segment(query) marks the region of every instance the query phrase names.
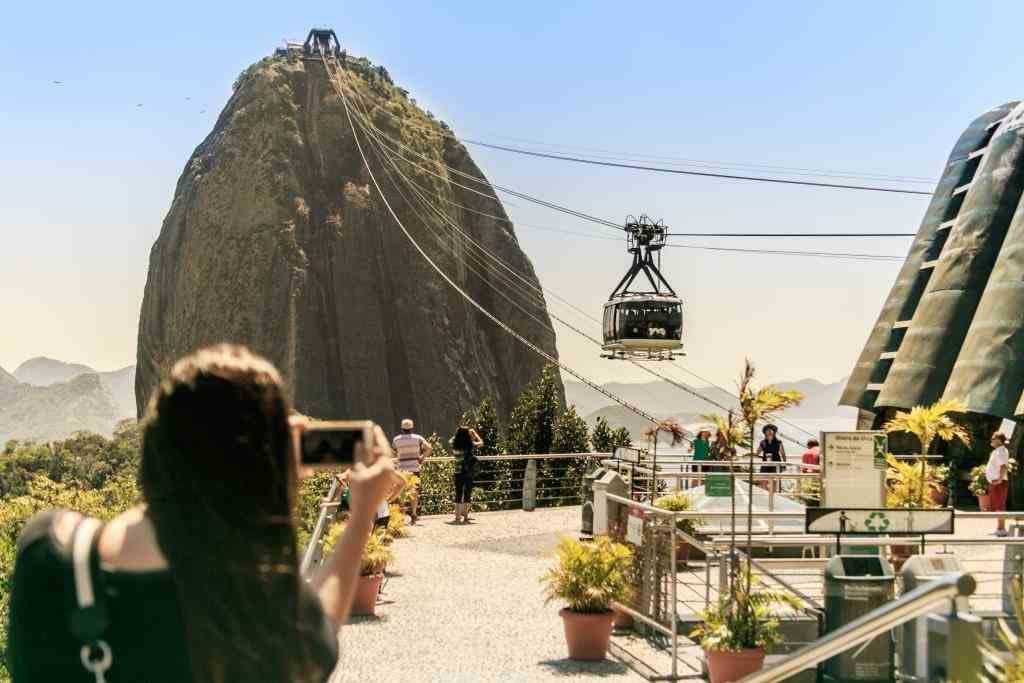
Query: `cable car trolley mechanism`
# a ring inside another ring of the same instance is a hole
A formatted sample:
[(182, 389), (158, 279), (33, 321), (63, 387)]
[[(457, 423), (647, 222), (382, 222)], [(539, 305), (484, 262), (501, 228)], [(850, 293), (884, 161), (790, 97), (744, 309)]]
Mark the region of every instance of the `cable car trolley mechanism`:
[[(633, 255), (633, 261), (628, 271), (620, 281), (604, 306), (602, 357), (616, 359), (653, 360), (671, 360), (674, 352), (682, 348), (682, 302), (660, 271), (660, 249), (665, 246), (668, 230), (662, 221), (653, 222), (644, 214), (639, 219), (629, 216), (624, 227), (627, 238), (627, 251)], [(630, 289), (637, 277), (642, 272), (652, 289), (648, 291), (634, 291)]]

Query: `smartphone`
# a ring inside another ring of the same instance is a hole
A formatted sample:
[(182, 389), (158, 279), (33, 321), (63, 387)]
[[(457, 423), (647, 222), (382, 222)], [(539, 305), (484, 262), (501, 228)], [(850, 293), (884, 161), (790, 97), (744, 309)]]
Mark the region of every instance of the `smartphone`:
[(302, 432), (300, 444), (300, 461), (303, 466), (318, 468), (340, 468), (351, 467), (356, 461), (357, 444), (363, 444), (364, 448), (359, 451), (367, 458), (375, 424), (367, 420), (345, 421), (318, 422), (310, 425)]

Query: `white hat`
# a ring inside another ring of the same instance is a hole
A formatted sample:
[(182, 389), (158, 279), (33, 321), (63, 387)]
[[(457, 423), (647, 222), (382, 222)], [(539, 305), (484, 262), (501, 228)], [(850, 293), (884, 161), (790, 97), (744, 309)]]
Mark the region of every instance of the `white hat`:
[(414, 428), (414, 424), (413, 420), (407, 418), (402, 420), (401, 425), (401, 429), (406, 430), (411, 430)]

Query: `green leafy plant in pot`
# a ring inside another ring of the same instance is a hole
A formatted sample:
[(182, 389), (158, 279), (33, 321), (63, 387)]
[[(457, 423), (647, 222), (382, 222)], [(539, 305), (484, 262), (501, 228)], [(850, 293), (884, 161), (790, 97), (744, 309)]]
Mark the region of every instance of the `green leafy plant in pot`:
[[(940, 507), (935, 494), (948, 476), (949, 466), (924, 464), (920, 467), (916, 462), (896, 459), (892, 454), (887, 454), (886, 491), (886, 508), (908, 508), (912, 507), (929, 508)], [(910, 545), (891, 545), (890, 550), (890, 559), (897, 572), (915, 548)]]
[[(370, 535), (362, 552), (360, 571), (351, 612), (355, 616), (375, 616), (375, 607), (387, 564), (394, 562), (394, 552), (389, 544), (383, 529), (376, 529)], [(341, 535), (345, 527), (344, 523), (333, 526), (323, 541), (325, 555)]]
[(797, 609), (801, 607), (799, 600), (790, 594), (769, 588), (755, 575), (751, 575), (748, 561), (741, 565), (738, 580), (734, 582), (731, 596), (722, 596), (718, 604), (700, 613), (702, 623), (691, 632), (690, 637), (698, 639), (706, 654), (710, 683), (723, 683), (737, 680), (762, 668), (765, 656), (765, 649), (782, 641), (778, 620), (774, 615), (773, 608), (779, 606)]
[(986, 473), (986, 465), (979, 465), (969, 470), (970, 480), (968, 487), (969, 491), (978, 498), (980, 511), (986, 511), (990, 510), (990, 499), (988, 493), (989, 482)]
[[(654, 501), (654, 506), (667, 511), (678, 512), (688, 512), (694, 509), (693, 498), (683, 490), (673, 494), (660, 497)], [(676, 545), (676, 555), (677, 565), (687, 565), (691, 544), (677, 535), (673, 535)], [(693, 518), (676, 519), (675, 529), (692, 537), (696, 537), (698, 527), (701, 521)]]
[(559, 600), (566, 602), (568, 606), (559, 611), (563, 621), (570, 658), (580, 660), (600, 660), (605, 658), (608, 649), (614, 615), (611, 609), (612, 601), (623, 601), (628, 594), (628, 581), (633, 559), (632, 550), (603, 536), (584, 544), (571, 538), (563, 538), (557, 549), (557, 563), (540, 578), (545, 587), (546, 604)]

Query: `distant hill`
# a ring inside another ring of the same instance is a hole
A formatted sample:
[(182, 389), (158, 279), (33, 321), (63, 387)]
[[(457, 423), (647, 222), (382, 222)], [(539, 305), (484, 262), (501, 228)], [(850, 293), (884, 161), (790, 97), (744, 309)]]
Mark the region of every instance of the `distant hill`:
[(98, 374), (82, 374), (71, 380), (42, 387), (21, 383), (0, 382), (0, 443), (13, 439), (21, 439), (43, 441), (63, 438), (77, 431), (85, 430), (110, 436), (117, 422), (121, 417), (115, 400)]
[(45, 357), (36, 357), (21, 364), (14, 372), (14, 376), (18, 381), (35, 386), (44, 387), (54, 384), (66, 382), (82, 374), (93, 374), (97, 372), (88, 366), (65, 362)]
[(134, 388), (135, 365), (110, 372), (98, 372), (85, 365), (38, 357), (21, 364), (13, 375), (0, 368), (0, 444), (9, 439), (52, 440), (66, 437), (76, 431), (85, 430), (107, 435), (111, 434), (118, 420), (136, 417)]

